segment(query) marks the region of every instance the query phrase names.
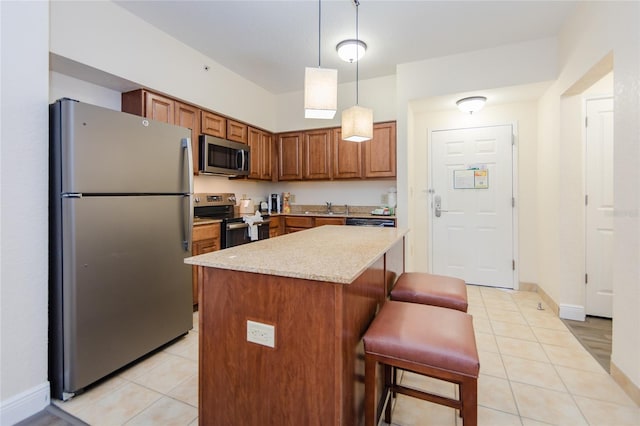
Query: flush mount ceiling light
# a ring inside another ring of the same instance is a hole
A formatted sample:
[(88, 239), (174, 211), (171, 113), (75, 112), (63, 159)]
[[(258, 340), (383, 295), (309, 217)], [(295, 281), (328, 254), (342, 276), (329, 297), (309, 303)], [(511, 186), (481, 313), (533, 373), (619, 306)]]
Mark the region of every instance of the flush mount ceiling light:
[(340, 58), (345, 61), (352, 63), (361, 59), (364, 55), (366, 51), (367, 45), (363, 41), (354, 39), (348, 39), (340, 42), (336, 47), (337, 52)]
[(487, 98), (482, 96), (474, 96), (468, 97), (458, 100), (456, 104), (461, 111), (471, 114), (478, 111), (485, 105)]
[[(356, 105), (343, 111), (342, 116), (341, 139), (354, 142), (362, 142), (372, 139), (373, 135), (373, 110), (368, 108), (362, 107), (358, 105), (359, 62), (356, 60)], [(359, 0), (353, 0), (356, 7), (356, 43), (358, 40), (358, 14)]]
[(330, 119), (334, 118), (337, 108), (337, 69), (331, 69), (321, 68), (320, 55), (321, 50), (320, 46), (321, 36), (321, 0), (318, 0), (318, 68), (306, 67), (305, 71), (304, 103), (305, 111), (305, 118)]

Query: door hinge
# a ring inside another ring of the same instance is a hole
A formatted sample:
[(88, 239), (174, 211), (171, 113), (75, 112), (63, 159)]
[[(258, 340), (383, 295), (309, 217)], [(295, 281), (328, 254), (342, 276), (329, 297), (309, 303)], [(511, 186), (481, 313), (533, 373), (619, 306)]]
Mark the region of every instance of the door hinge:
[(589, 195), (585, 194), (585, 206), (589, 205), (588, 204), (588, 196)]
[(585, 273), (585, 284), (588, 284), (588, 274)]
[(588, 117), (585, 117), (585, 127), (588, 127)]
[(512, 197), (512, 208), (516, 207), (515, 206), (515, 197)]
[(516, 260), (512, 259), (512, 270), (515, 271), (515, 261)]

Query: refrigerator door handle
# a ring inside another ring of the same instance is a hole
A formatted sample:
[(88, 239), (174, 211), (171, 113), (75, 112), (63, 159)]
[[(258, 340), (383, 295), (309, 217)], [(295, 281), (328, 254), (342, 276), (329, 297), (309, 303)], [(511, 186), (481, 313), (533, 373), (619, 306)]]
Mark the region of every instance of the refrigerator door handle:
[(194, 174), (193, 165), (193, 156), (191, 142), (191, 138), (182, 138), (182, 148), (186, 150), (187, 160), (187, 174), (186, 178), (189, 185), (188, 189), (188, 193), (193, 194), (193, 172)]
[(193, 211), (194, 207), (193, 202), (193, 158), (190, 138), (182, 138), (182, 148), (186, 150), (187, 164), (186, 172), (187, 174), (186, 178), (188, 183), (188, 192), (187, 196), (189, 201), (187, 207), (187, 211), (183, 213), (184, 217), (188, 218), (188, 220), (182, 222), (187, 224), (183, 234), (184, 235), (183, 246), (184, 250), (191, 252), (191, 248), (193, 227)]

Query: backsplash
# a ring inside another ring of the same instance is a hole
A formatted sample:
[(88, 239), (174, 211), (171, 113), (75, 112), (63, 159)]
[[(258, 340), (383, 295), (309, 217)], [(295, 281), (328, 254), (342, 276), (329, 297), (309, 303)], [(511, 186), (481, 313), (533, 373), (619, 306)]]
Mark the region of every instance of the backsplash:
[(330, 202), (337, 208), (344, 208), (344, 205), (366, 207), (370, 210), (371, 206), (379, 207), (386, 206), (389, 188), (395, 188), (396, 180), (365, 180), (285, 182), (271, 182), (228, 179), (224, 177), (210, 176), (195, 176), (194, 181), (195, 192), (234, 192), (239, 200), (244, 194), (257, 204), (261, 201), (266, 201), (269, 194), (287, 192), (291, 194), (291, 205), (316, 205), (325, 206), (325, 202)]

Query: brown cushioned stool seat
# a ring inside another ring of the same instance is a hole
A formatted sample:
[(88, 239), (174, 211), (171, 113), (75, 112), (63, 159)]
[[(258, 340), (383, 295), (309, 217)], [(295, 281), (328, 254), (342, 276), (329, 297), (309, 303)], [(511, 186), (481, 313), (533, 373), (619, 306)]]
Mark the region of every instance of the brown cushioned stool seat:
[[(378, 413), (377, 405), (378, 401), (384, 402), (390, 394), (399, 393), (455, 408), (459, 410), (465, 426), (475, 426), (477, 422), (477, 379), (479, 371), (479, 361), (471, 316), (461, 311), (434, 306), (392, 301), (387, 301), (363, 336), (365, 352), (365, 426), (377, 425)], [(458, 384), (460, 398), (457, 400), (396, 384), (392, 377), (395, 368)], [(382, 398), (376, 396), (376, 367), (378, 363), (384, 365), (385, 386)], [(391, 424), (391, 399), (388, 400), (385, 421)]]
[(423, 304), (437, 306), (454, 309), (466, 312), (468, 307), (466, 287), (465, 281), (461, 279), (447, 276), (416, 272), (404, 272), (398, 279), (390, 294), (391, 300)]

